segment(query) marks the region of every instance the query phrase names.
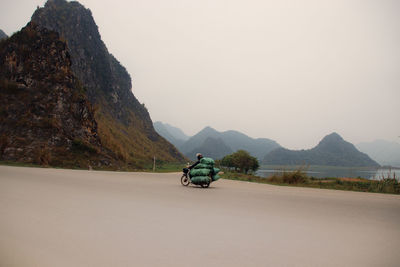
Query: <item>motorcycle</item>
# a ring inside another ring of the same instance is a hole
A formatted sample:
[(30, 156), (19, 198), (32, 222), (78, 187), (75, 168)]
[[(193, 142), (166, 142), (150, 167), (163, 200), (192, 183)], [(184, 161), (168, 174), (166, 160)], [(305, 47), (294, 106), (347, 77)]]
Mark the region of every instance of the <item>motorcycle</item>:
[(199, 185), (203, 188), (208, 188), (211, 182), (212, 182), (212, 178), (210, 177), (209, 181), (196, 184), (192, 182), (189, 174), (190, 170), (187, 168), (183, 168), (183, 173), (181, 179), (181, 183), (183, 186), (187, 186), (192, 183), (193, 184), (198, 185)]

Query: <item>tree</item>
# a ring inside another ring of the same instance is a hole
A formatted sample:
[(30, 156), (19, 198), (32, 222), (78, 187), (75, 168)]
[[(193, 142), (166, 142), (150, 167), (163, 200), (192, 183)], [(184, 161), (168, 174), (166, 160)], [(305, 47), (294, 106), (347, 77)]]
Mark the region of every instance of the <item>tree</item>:
[(259, 168), (259, 164), (257, 159), (256, 158), (251, 156), (247, 151), (244, 150), (240, 150), (232, 154), (225, 156), (221, 161), (221, 165), (225, 167), (231, 168), (235, 168), (235, 171), (239, 170), (239, 171), (247, 174), (249, 170), (255, 171)]
[(225, 156), (221, 161), (220, 163), (222, 167), (223, 166), (229, 168), (234, 168), (233, 162), (233, 158), (232, 154)]

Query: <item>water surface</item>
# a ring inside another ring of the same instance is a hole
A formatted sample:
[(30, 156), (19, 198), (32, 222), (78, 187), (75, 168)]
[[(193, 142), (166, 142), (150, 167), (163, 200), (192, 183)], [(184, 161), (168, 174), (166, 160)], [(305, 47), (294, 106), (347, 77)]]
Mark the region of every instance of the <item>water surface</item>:
[(376, 168), (366, 168), (344, 167), (322, 166), (311, 166), (307, 167), (297, 166), (263, 166), (257, 171), (256, 175), (263, 177), (268, 177), (276, 173), (281, 173), (284, 171), (291, 171), (296, 170), (300, 168), (307, 172), (308, 175), (317, 178), (321, 178), (332, 177), (337, 178), (344, 177), (355, 178), (359, 177), (369, 179), (376, 179), (374, 180), (391, 177), (392, 178), (396, 177), (398, 180), (400, 176), (400, 169)]

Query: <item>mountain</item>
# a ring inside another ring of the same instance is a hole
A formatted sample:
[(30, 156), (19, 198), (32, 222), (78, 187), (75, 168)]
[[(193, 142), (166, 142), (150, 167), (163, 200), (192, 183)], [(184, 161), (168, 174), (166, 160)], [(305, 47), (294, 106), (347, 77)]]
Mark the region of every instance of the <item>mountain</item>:
[[(220, 133), (210, 127), (205, 127), (205, 128), (195, 135), (190, 138), (182, 145), (179, 148), (182, 153), (191, 159), (195, 159), (195, 155), (192, 154), (191, 154), (193, 150), (203, 146), (203, 144), (207, 138), (212, 138), (217, 139), (220, 137)], [(197, 153), (197, 152), (202, 153), (201, 151), (197, 151), (195, 154)], [(203, 154), (206, 156), (205, 152)]]
[(73, 167), (73, 166), (102, 165), (110, 166), (119, 161), (112, 151), (103, 148), (98, 133), (98, 126), (94, 118), (94, 109), (85, 94), (85, 90), (72, 71), (70, 59), (66, 44), (57, 33), (30, 23), (19, 32), (0, 43), (0, 159), (7, 161), (19, 161), (47, 165)]
[(207, 157), (210, 157), (216, 159), (220, 159), (224, 157), (225, 155), (232, 154), (233, 152), (231, 148), (227, 146), (221, 138), (217, 138), (207, 137), (204, 141), (200, 147), (194, 148), (191, 152), (187, 153), (188, 157), (193, 159), (196, 154), (200, 152), (201, 153)]
[[(229, 148), (229, 150), (223, 150), (226, 152), (217, 155), (223, 154), (221, 157), (214, 157), (216, 158), (220, 158), (226, 155), (241, 149), (248, 151), (252, 156), (256, 157), (260, 160), (269, 152), (281, 146), (274, 141), (266, 138), (254, 139), (246, 135), (236, 131), (231, 131), (219, 132), (214, 129), (210, 127), (206, 127), (195, 135), (186, 141), (183, 145), (179, 147), (181, 152), (193, 160), (195, 154), (194, 151), (202, 153), (205, 155), (207, 155), (204, 151), (215, 151), (215, 148), (208, 147), (213, 143), (209, 141), (207, 143), (206, 140), (210, 138), (217, 140), (221, 140), (218, 142), (223, 142), (225, 146)], [(221, 144), (220, 146), (221, 150), (223, 147)]]
[(95, 117), (98, 127), (98, 133), (102, 146), (116, 153), (121, 160), (132, 166), (141, 167), (150, 162), (155, 154), (160, 161), (183, 161), (184, 157), (175, 147), (155, 132), (148, 110), (136, 99), (131, 90), (131, 78), (127, 71), (107, 49), (101, 38), (97, 27), (92, 16), (91, 11), (77, 2), (68, 2), (64, 0), (48, 0), (43, 8), (38, 8), (32, 16), (32, 22), (42, 27), (58, 32), (66, 42), (69, 55), (72, 63), (71, 68), (74, 74), (80, 81), (90, 102), (95, 108)]
[(8, 38), (7, 34), (3, 31), (0, 29), (0, 40)]
[(170, 125), (166, 123), (158, 122), (154, 122), (153, 125), (157, 133), (159, 134), (166, 139), (176, 147), (179, 148), (183, 143), (189, 139), (189, 136), (188, 136), (180, 129), (176, 127)]
[(242, 149), (247, 151), (253, 156), (261, 160), (263, 159), (266, 154), (280, 146), (278, 143), (270, 139), (264, 138), (259, 138), (255, 139), (248, 136), (242, 133), (236, 131), (227, 131), (222, 133), (222, 138), (227, 145), (231, 147), (233, 151), (236, 151)]
[[(167, 123), (165, 123), (163, 124), (169, 133), (170, 133), (177, 139), (185, 141), (187, 141), (190, 137), (191, 136), (187, 136), (182, 130)], [(160, 122), (159, 122), (157, 123), (162, 123)]]
[(379, 167), (378, 163), (371, 159), (368, 155), (357, 150), (354, 145), (344, 140), (341, 136), (336, 133), (333, 133), (323, 138), (316, 147), (308, 150), (304, 150), (296, 151), (283, 148), (279, 148), (268, 153), (263, 160), (263, 164), (272, 165), (301, 165), (305, 164), (312, 165), (340, 166), (357, 167)]
[(379, 163), (379, 164), (387, 166), (400, 167), (400, 144), (395, 142), (391, 142), (383, 140), (376, 140), (372, 142), (365, 142), (357, 144), (356, 147), (361, 151), (369, 155), (373, 159)]

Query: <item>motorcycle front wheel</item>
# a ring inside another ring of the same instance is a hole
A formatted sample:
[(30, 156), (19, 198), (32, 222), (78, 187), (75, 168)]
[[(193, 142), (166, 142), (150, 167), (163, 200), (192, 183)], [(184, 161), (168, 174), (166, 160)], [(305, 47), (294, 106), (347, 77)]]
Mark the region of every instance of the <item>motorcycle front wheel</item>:
[(184, 186), (188, 186), (190, 182), (189, 178), (185, 175), (182, 175), (181, 180), (181, 184)]

